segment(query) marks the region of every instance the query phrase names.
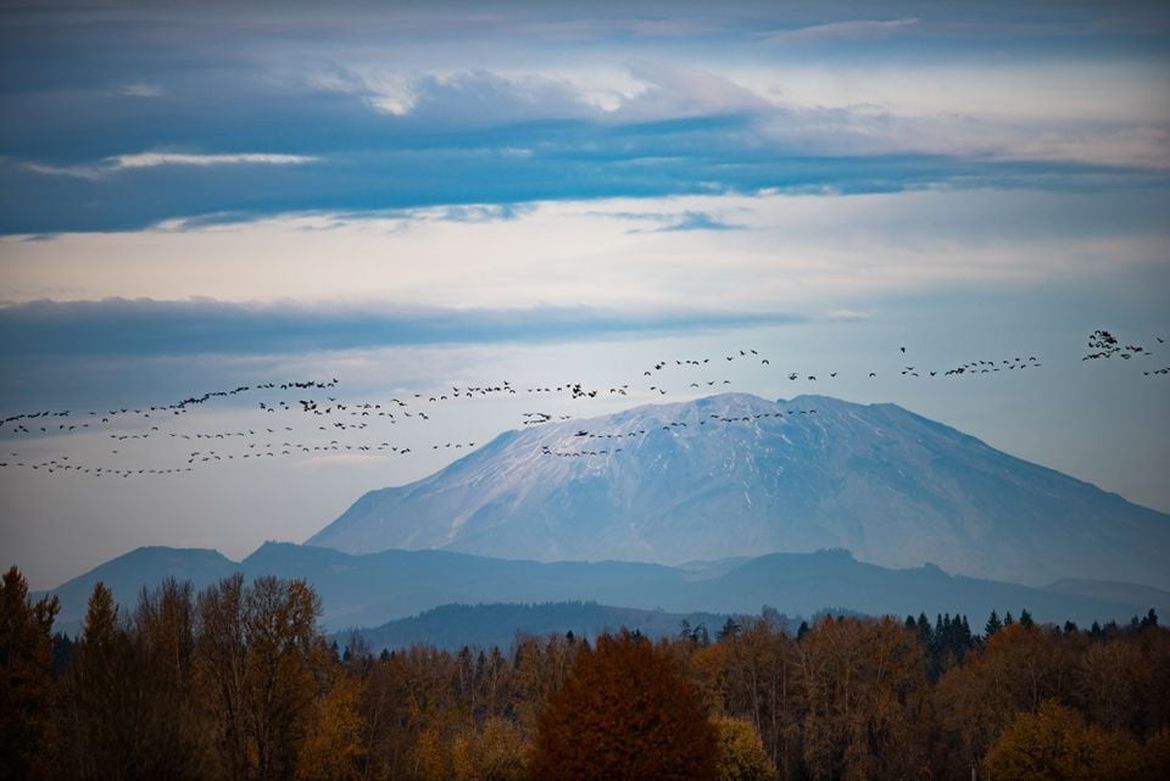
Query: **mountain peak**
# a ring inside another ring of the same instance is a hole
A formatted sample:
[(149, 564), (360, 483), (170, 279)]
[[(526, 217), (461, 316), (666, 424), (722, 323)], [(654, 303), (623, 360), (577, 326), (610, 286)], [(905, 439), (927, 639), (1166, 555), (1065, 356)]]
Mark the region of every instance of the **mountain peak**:
[(891, 404), (862, 405), (818, 394), (771, 401), (750, 394), (725, 393), (689, 401), (638, 406), (612, 415), (545, 424), (503, 434), (480, 449), (417, 483), (368, 493), (308, 542), (353, 553), (399, 548), (436, 548), (509, 558), (683, 562), (835, 548), (850, 549), (860, 560), (896, 567), (914, 567), (931, 560), (950, 572), (1040, 584), (1063, 577), (1140, 578), (1154, 585), (1170, 585), (1159, 555), (1170, 547), (1170, 517), (1127, 502), (1060, 473), (1009, 456), (972, 437)]

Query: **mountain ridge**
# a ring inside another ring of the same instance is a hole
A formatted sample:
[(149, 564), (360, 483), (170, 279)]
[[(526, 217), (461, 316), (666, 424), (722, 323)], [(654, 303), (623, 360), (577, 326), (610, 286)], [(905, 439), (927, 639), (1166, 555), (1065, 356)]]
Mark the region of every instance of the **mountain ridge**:
[(932, 564), (898, 570), (858, 561), (845, 550), (771, 554), (741, 562), (713, 562), (685, 569), (637, 562), (545, 562), (495, 559), (448, 551), (386, 551), (355, 556), (327, 548), (268, 542), (238, 563), (212, 551), (168, 548), (142, 548), (116, 558), (53, 589), (63, 602), (57, 629), (77, 633), (94, 583), (100, 579), (112, 588), (115, 600), (131, 611), (143, 586), (153, 588), (167, 575), (191, 581), (197, 590), (239, 571), (249, 580), (262, 576), (307, 579), (320, 594), (325, 612), (321, 623), (329, 632), (354, 627), (374, 627), (450, 603), (533, 603), (575, 601), (593, 602), (616, 609), (661, 610), (672, 613), (757, 614), (765, 604), (787, 615), (812, 615), (828, 607), (873, 615), (964, 613), (979, 621), (991, 611), (1030, 609), (1038, 621), (1124, 621), (1153, 607), (1165, 613), (1170, 607), (1168, 601), (1147, 602), (1140, 588), (1137, 597), (1113, 601), (1096, 596), (1046, 591), (1021, 585), (950, 575)]

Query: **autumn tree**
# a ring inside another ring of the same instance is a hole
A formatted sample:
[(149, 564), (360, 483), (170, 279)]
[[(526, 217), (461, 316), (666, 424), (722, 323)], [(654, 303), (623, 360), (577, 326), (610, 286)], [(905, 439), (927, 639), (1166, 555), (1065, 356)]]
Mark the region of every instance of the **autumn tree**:
[(703, 702), (716, 714), (746, 718), (760, 736), (767, 755), (773, 764), (787, 773), (796, 771), (800, 755), (799, 736), (800, 690), (795, 660), (796, 643), (775, 619), (761, 619), (742, 621), (737, 634), (711, 646), (695, 648), (689, 658), (690, 673), (703, 692)]
[(4, 575), (0, 587), (0, 780), (39, 776), (52, 726), (50, 706), (52, 694), (52, 624), (60, 606), (56, 597), (44, 597), (34, 602), (28, 597), (27, 581), (14, 565)]
[(328, 650), (315, 625), (321, 610), (319, 596), (302, 580), (281, 580), (271, 577), (258, 578), (251, 586), (245, 586), (239, 573), (208, 588), (198, 600), (199, 635), (197, 647), (201, 680), (218, 727), (216, 739), (224, 765), (220, 773), (231, 778), (275, 779), (292, 777), (297, 767), (297, 752), (317, 690), (316, 671), (328, 662)]
[(69, 674), (63, 685), (63, 698), (67, 712), (62, 771), (80, 779), (121, 779), (138, 777), (145, 769), (137, 760), (142, 754), (141, 689), (127, 685), (136, 673), (131, 642), (110, 589), (99, 581), (94, 586), (89, 599), (80, 639)]
[(776, 773), (766, 753), (759, 733), (752, 722), (746, 719), (726, 716), (716, 716), (711, 720), (717, 731), (718, 745), (716, 768), (716, 778), (720, 781), (774, 781)]
[(803, 691), (803, 758), (813, 779), (865, 779), (909, 776), (920, 759), (909, 749), (914, 718), (914, 697), (926, 682), (923, 649), (916, 633), (894, 619), (871, 620), (822, 618), (798, 644), (797, 669)]
[(454, 736), (452, 751), (453, 778), (457, 781), (525, 781), (528, 777), (528, 756), (530, 748), (521, 729), (511, 721), (497, 717), (491, 717), (485, 720), (482, 729), (467, 729)]
[(684, 676), (676, 660), (662, 648), (655, 648), (646, 638), (625, 632), (617, 636), (601, 635), (594, 650), (578, 653), (566, 684), (553, 696), (539, 718), (532, 772), (533, 779), (677, 779), (714, 779), (716, 750), (716, 732), (699, 707), (699, 694)]
[(136, 677), (140, 691), (138, 720), (143, 723), (142, 747), (143, 763), (148, 775), (159, 778), (180, 779), (198, 779), (207, 776), (206, 756), (211, 747), (205, 739), (207, 733), (196, 697), (194, 673), (194, 609), (193, 588), (189, 582), (180, 583), (173, 578), (167, 578), (155, 589), (143, 589), (133, 616), (130, 638)]
[(353, 781), (360, 778), (360, 764), (365, 752), (363, 741), (363, 724), (358, 709), (360, 683), (344, 674), (337, 674), (331, 684), (313, 705), (305, 735), (298, 756), (297, 778), (307, 781)]
[(396, 655), (384, 652), (376, 662), (370, 666), (363, 677), (357, 705), (363, 726), (362, 744), (367, 778), (404, 778), (410, 748), (414, 739), (415, 724), (408, 709), (401, 667)]
[(1166, 727), (1151, 736), (1146, 740), (1142, 750), (1144, 775), (1148, 778), (1170, 778), (1170, 727)]
[(1143, 760), (1137, 743), (1129, 736), (1087, 724), (1077, 712), (1048, 700), (1034, 713), (1021, 713), (1007, 727), (992, 747), (986, 758), (987, 770), (996, 781), (1046, 781), (1051, 778), (1072, 781), (1135, 781), (1143, 777)]

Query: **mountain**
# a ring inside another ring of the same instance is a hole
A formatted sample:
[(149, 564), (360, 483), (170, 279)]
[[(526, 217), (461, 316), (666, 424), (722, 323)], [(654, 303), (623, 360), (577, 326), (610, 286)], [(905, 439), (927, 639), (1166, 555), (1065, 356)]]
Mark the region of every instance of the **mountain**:
[(116, 601), (126, 608), (132, 608), (142, 587), (153, 588), (169, 576), (179, 581), (190, 581), (195, 589), (199, 590), (235, 572), (240, 566), (215, 550), (205, 549), (181, 549), (159, 546), (139, 548), (109, 561), (63, 584), (50, 592), (58, 596), (61, 606), (54, 625), (57, 630), (75, 634), (80, 631), (94, 584), (100, 581), (110, 588)]
[(1106, 601), (1139, 605), (1145, 604), (1154, 608), (1161, 614), (1170, 615), (1170, 592), (1142, 585), (1120, 582), (1077, 579), (1065, 579), (1045, 586), (1044, 590), (1056, 593), (1083, 596)]
[(1122, 580), (1170, 589), (1170, 516), (1133, 504), (1089, 484), (998, 451), (975, 438), (891, 404), (859, 405), (819, 395), (771, 402), (748, 394), (725, 394), (683, 403), (643, 406), (609, 416), (542, 425), (506, 433), (431, 476), (411, 484), (368, 492), (308, 543), (358, 554), (387, 549), (441, 549), (490, 556), (544, 560), (631, 560), (669, 563), (844, 547), (863, 560), (889, 567), (911, 567), (930, 561), (953, 573), (1039, 585), (1063, 578)]
[[(556, 603), (526, 604), (503, 603), (470, 605), (456, 604), (444, 605), (407, 618), (394, 620), (378, 627), (362, 630), (360, 635), (373, 652), (417, 645), (429, 645), (452, 651), (468, 646), (484, 649), (494, 647), (508, 649), (518, 635), (540, 637), (572, 631), (577, 639), (594, 639), (604, 631), (616, 631), (622, 628), (639, 631), (652, 638), (677, 635), (684, 620), (694, 627), (704, 625), (712, 638), (729, 616), (710, 613), (673, 613), (606, 606), (591, 602), (560, 602)], [(342, 646), (349, 640), (348, 632), (340, 632), (336, 638)]]
[(994, 608), (1001, 613), (1028, 608), (1038, 621), (1125, 621), (1158, 605), (1055, 592), (1011, 584), (949, 575), (933, 565), (898, 570), (860, 562), (844, 551), (768, 555), (740, 562), (690, 563), (685, 568), (635, 562), (544, 562), (496, 559), (445, 551), (387, 551), (357, 556), (326, 548), (269, 542), (237, 564), (212, 551), (143, 548), (102, 565), (55, 590), (64, 603), (59, 629), (77, 632), (93, 582), (104, 580), (118, 602), (132, 609), (140, 590), (168, 576), (191, 580), (198, 589), (238, 570), (250, 579), (266, 575), (306, 578), (321, 595), (324, 612), (322, 624), (327, 631), (378, 625), (452, 603), (533, 603), (579, 601), (639, 610), (678, 613), (758, 614), (764, 604), (790, 616), (811, 615), (826, 608), (876, 615), (963, 613), (980, 621)]

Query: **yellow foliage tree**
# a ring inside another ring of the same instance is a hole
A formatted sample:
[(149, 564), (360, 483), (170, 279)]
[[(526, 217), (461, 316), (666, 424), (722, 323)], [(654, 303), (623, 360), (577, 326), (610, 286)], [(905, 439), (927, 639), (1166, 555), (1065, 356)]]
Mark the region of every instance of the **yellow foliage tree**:
[(359, 683), (345, 675), (338, 675), (322, 698), (315, 703), (298, 759), (298, 777), (307, 781), (350, 781), (360, 776), (360, 762), (364, 752), (362, 737), (364, 725), (358, 710), (360, 691)]
[(723, 716), (717, 716), (710, 719), (716, 728), (718, 739), (718, 748), (716, 764), (716, 778), (720, 781), (774, 781), (776, 774), (769, 760), (760, 736), (752, 722), (746, 719)]
[(420, 731), (413, 747), (412, 752), (413, 777), (423, 781), (445, 781), (452, 776), (448, 753), (444, 745), (443, 736), (439, 728), (435, 726), (428, 726)]
[(985, 764), (990, 776), (998, 781), (1048, 781), (1053, 778), (1068, 781), (1136, 781), (1143, 777), (1142, 757), (1137, 743), (1131, 737), (1087, 724), (1077, 712), (1051, 701), (1045, 701), (1036, 713), (1021, 713), (1007, 727), (988, 753)]
[(455, 781), (522, 781), (528, 777), (527, 758), (530, 749), (519, 727), (506, 719), (491, 717), (486, 720), (481, 731), (477, 732), (473, 730), (456, 735), (453, 745), (453, 767)]

